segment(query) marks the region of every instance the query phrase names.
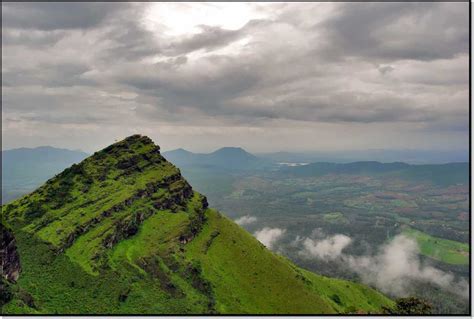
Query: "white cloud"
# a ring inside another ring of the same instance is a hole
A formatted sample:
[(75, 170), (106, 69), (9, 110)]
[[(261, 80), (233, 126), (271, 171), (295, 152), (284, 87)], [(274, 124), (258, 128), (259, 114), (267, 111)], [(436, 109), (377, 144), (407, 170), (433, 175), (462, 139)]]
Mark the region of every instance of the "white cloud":
[(307, 256), (311, 256), (320, 258), (326, 260), (330, 260), (334, 259), (338, 257), (342, 254), (342, 250), (350, 244), (352, 240), (349, 236), (338, 234), (322, 240), (315, 240), (308, 238), (304, 239), (303, 242), (304, 249), (301, 253)]
[(263, 244), (268, 248), (271, 249), (277, 240), (278, 241), (284, 235), (286, 231), (285, 229), (264, 227), (266, 228), (264, 228), (255, 232), (254, 236)]
[(359, 274), (364, 282), (375, 285), (379, 289), (384, 292), (396, 295), (403, 296), (407, 294), (413, 281), (421, 281), (428, 282), (455, 293), (464, 298), (468, 298), (469, 285), (464, 279), (457, 280), (454, 275), (425, 264), (421, 263), (419, 256), (419, 251), (417, 243), (413, 240), (402, 235), (398, 235), (389, 243), (380, 248), (378, 254), (371, 256), (343, 256), (345, 260), (353, 271)]
[[(342, 251), (353, 241), (350, 237), (339, 234), (320, 239), (315, 239), (299, 236), (290, 244), (294, 247), (304, 247), (299, 253), (306, 257), (329, 261), (338, 258), (353, 272), (358, 274), (364, 283), (375, 286), (384, 293), (400, 297), (410, 295), (414, 282), (427, 282), (465, 298), (469, 296), (469, 285), (466, 280), (457, 278), (450, 272), (446, 272), (424, 263), (420, 260), (418, 243), (414, 240), (403, 235), (396, 236), (390, 242), (379, 247), (378, 252), (372, 255), (356, 256), (346, 254)], [(310, 237), (320, 237), (325, 235), (320, 229), (315, 229)]]
[(257, 218), (253, 216), (245, 215), (247, 216), (243, 216), (235, 220), (235, 223), (242, 226), (243, 225), (247, 225), (253, 223), (257, 221)]

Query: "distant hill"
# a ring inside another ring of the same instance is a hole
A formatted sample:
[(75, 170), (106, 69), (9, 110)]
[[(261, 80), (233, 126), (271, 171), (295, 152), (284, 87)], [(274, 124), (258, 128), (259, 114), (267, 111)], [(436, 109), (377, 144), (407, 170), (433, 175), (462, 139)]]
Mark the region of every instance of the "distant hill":
[(469, 162), (469, 150), (446, 151), (424, 150), (378, 150), (370, 149), (368, 150), (346, 151), (329, 151), (297, 152), (280, 152), (255, 154), (260, 157), (278, 162), (304, 162), (309, 163), (320, 162), (347, 163), (363, 161), (394, 162), (402, 162), (412, 164), (439, 164), (457, 162)]
[(33, 190), (47, 180), (67, 167), (82, 160), (89, 155), (81, 151), (76, 151), (65, 149), (56, 148), (48, 146), (33, 148), (21, 148), (2, 151), (2, 204)]
[[(391, 307), (394, 303), (379, 292), (362, 284), (318, 275), (297, 267), (287, 259), (270, 251), (249, 233), (215, 210), (208, 208), (207, 198), (196, 192), (181, 174), (179, 169), (162, 157), (159, 148), (147, 137), (135, 135), (95, 153), (78, 164), (73, 165), (54, 177), (30, 194), (2, 207), (2, 219), (8, 227), (8, 234), (4, 237), (0, 251), (6, 255), (2, 262), (8, 271), (1, 276), (2, 292), (0, 300), (3, 314), (294, 314), (381, 313), (383, 307)], [(217, 153), (215, 157), (240, 156), (242, 150), (226, 149)]]
[(270, 163), (269, 161), (259, 158), (251, 154), (239, 147), (223, 147), (211, 153), (204, 154), (202, 153), (193, 153), (183, 149), (179, 149), (162, 153), (163, 156), (177, 165), (185, 168), (189, 167), (212, 168), (222, 168), (228, 170), (245, 170), (257, 168), (267, 165)]
[(469, 181), (469, 163), (463, 163), (434, 164), (416, 165), (399, 162), (389, 163), (382, 163), (374, 161), (363, 161), (361, 162), (355, 162), (346, 164), (321, 162), (308, 164), (303, 166), (287, 167), (282, 168), (282, 173), (298, 176), (321, 176), (329, 174), (358, 174), (362, 175), (383, 174), (392, 178), (398, 178), (416, 181), (422, 181), (431, 182), (439, 185), (462, 184), (467, 184)]

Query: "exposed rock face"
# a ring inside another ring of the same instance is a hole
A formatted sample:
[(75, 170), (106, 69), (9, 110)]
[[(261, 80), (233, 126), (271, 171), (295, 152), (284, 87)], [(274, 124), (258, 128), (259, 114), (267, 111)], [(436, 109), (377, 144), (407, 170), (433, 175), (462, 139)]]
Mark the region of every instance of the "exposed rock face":
[(201, 231), (202, 227), (206, 220), (205, 214), (205, 210), (208, 206), (207, 198), (202, 195), (201, 200), (202, 209), (198, 211), (190, 217), (190, 223), (187, 228), (184, 232), (179, 238), (179, 242), (184, 245), (191, 241), (197, 234)]
[(2, 270), (2, 276), (6, 279), (11, 282), (16, 282), (19, 276), (21, 269), (19, 256), (17, 251), (15, 239), (13, 235), (10, 230), (0, 223), (1, 241), (0, 251), (0, 255)]

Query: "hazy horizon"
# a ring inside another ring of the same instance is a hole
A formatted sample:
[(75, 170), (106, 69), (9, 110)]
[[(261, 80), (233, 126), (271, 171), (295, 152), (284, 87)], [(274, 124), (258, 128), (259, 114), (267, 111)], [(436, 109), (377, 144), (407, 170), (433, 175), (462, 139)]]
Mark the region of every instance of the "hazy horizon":
[[(180, 148), (207, 153), (223, 146), (240, 146), (252, 152), (272, 152), (335, 151), (351, 149), (468, 149), (469, 129), (468, 73), (469, 52), (468, 3), (2, 3), (2, 94), (2, 149), (48, 145), (91, 152), (135, 133), (148, 135), (165, 150)], [(76, 19), (70, 19), (71, 9)]]
[[(325, 150), (311, 149), (305, 150), (295, 150), (291, 151), (283, 149), (264, 152), (265, 151), (254, 150), (238, 145), (216, 145), (215, 147), (207, 149), (197, 149), (180, 147), (164, 149), (165, 148), (160, 147), (161, 152), (166, 152), (175, 151), (181, 149), (194, 153), (210, 153), (225, 148), (241, 148), (246, 151), (251, 153), (264, 155), (265, 154), (279, 153), (310, 154), (318, 153), (325, 154), (350, 152), (403, 152), (441, 152), (439, 153), (448, 152), (464, 152), (469, 155), (469, 148), (463, 149), (413, 149), (405, 148), (393, 149), (371, 148), (363, 149)], [(2, 148), (2, 151), (10, 151), (24, 148), (28, 149), (32, 149), (46, 147), (50, 147), (60, 149), (90, 153), (100, 150), (100, 148), (88, 150), (87, 148), (72, 148), (65, 146), (45, 145), (29, 146), (21, 146), (9, 148)], [(105, 147), (110, 145), (119, 140), (116, 139), (109, 144), (103, 146)], [(159, 146), (161, 145), (155, 141), (154, 142)]]
[[(174, 151), (181, 149), (197, 154), (209, 154), (225, 148), (240, 148), (256, 156), (271, 159), (278, 162), (303, 162), (307, 163), (316, 162), (326, 162), (345, 163), (361, 161), (376, 161), (384, 163), (397, 162), (405, 162), (411, 164), (440, 164), (469, 161), (469, 150), (444, 150), (400, 149), (376, 149), (354, 150), (324, 151), (315, 150), (301, 151), (286, 151), (264, 152), (254, 151), (238, 146), (226, 145), (209, 150), (193, 150), (181, 148), (175, 149), (161, 149), (162, 153)], [(90, 155), (99, 149), (93, 150), (88, 152), (81, 149), (72, 149), (47, 145), (42, 145), (30, 148), (22, 148), (2, 149), (2, 151), (9, 151), (21, 149), (35, 149), (45, 147), (51, 147), (62, 150), (80, 152)]]

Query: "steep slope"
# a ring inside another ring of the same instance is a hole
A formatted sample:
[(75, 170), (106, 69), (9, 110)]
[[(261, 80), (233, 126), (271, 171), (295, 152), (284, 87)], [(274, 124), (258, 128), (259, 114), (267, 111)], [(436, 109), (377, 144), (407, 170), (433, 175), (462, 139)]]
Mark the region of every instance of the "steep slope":
[(3, 222), (0, 225), (0, 231), (1, 239), (0, 254), (2, 274), (3, 278), (11, 282), (15, 282), (18, 278), (21, 271), (21, 268), (18, 254), (16, 246), (16, 241), (11, 231)]
[(0, 224), (0, 233), (1, 237), (0, 248), (1, 274), (0, 279), (0, 307), (4, 308), (3, 305), (13, 299), (12, 287), (12, 283), (15, 283), (19, 276), (21, 271), (19, 256), (16, 245), (16, 240), (12, 233), (11, 229), (4, 224), (3, 219)]
[(381, 306), (391, 306), (393, 302), (372, 289), (359, 284), (319, 276), (300, 269), (284, 258), (272, 253), (249, 234), (224, 216), (209, 208), (205, 197), (195, 192), (181, 175), (179, 170), (161, 156), (158, 147), (147, 137), (135, 135), (108, 147), (57, 175), (34, 192), (2, 207), (2, 217), (12, 229), (21, 266), (21, 272), (15, 283), (8, 283), (11, 294), (2, 309), (2, 313), (85, 314), (113, 313), (119, 314), (252, 313), (301, 313), (380, 312)]

